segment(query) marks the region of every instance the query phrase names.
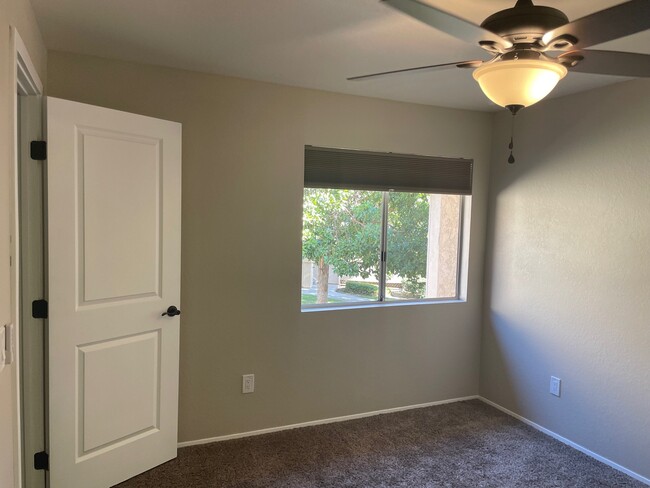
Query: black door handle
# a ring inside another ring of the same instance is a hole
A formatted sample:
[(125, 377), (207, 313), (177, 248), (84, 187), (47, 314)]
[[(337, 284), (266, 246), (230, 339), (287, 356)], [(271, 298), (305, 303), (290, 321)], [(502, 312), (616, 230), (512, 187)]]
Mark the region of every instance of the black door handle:
[(163, 313), (162, 312), (162, 316), (166, 316), (173, 317), (181, 314), (181, 311), (174, 306), (173, 305), (169, 307), (168, 307), (167, 311)]

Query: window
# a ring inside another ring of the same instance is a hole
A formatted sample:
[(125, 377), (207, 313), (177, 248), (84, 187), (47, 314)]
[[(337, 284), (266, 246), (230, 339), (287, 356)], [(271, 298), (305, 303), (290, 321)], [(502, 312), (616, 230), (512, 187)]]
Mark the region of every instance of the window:
[[(460, 297), (459, 282), (464, 196), (469, 191), (457, 181), (468, 182), (461, 176), (450, 188), (442, 187), (444, 176), (453, 173), (450, 169), (467, 173), (469, 163), (469, 184), (471, 189), (471, 161), (329, 149), (306, 147), (303, 213), (301, 302), (304, 308), (421, 300), (455, 299)], [(431, 179), (432, 174), (412, 174), (414, 159), (416, 169), (424, 167), (430, 173), (438, 172), (438, 178)], [(364, 170), (373, 176), (363, 180)], [(441, 172), (440, 160), (446, 172)]]

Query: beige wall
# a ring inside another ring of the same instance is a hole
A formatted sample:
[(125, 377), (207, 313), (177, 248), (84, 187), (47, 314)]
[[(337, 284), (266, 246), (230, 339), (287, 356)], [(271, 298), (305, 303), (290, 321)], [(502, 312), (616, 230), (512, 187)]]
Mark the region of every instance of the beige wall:
[[(480, 392), (484, 396), (644, 476), (649, 476), (650, 422), (646, 411), (650, 401), (649, 261), (647, 257), (650, 161), (650, 82), (637, 81), (538, 104), (517, 116), (515, 166), (506, 165), (509, 117), (376, 100), (54, 52), (49, 55), (49, 92), (55, 96), (183, 122), (183, 251), (180, 440), (184, 441), (360, 412), (476, 394), (479, 389), (479, 356), (481, 352)], [(302, 148), (306, 144), (475, 158), (469, 302), (316, 313), (299, 312)], [(480, 346), (483, 254), (490, 156), (492, 163), (483, 338)], [(2, 175), (8, 175), (10, 118), (1, 119)], [(253, 396), (239, 393), (242, 373), (255, 373), (257, 382)], [(550, 374), (563, 378), (563, 395), (559, 399), (548, 394)], [(0, 392), (11, 392), (10, 375), (0, 374)], [(3, 314), (9, 304), (7, 284), (0, 295)], [(0, 450), (9, 451), (3, 422)], [(0, 223), (8, 229), (9, 212), (1, 212)], [(3, 16), (12, 2), (0, 0)], [(5, 455), (0, 462), (6, 480), (7, 465)], [(3, 394), (0, 409), (12, 406)], [(10, 203), (3, 192), (3, 208)]]
[[(14, 223), (13, 187), (14, 149), (14, 99), (16, 91), (14, 76), (14, 57), (10, 40), (10, 26), (16, 27), (27, 47), (40, 77), (44, 82), (46, 66), (46, 52), (31, 7), (28, 0), (0, 0), (0, 326), (13, 321), (15, 317), (11, 287), (13, 270), (9, 267), (9, 258), (12, 252), (10, 240)], [(15, 365), (11, 365), (0, 372), (0, 487), (13, 487), (15, 454), (14, 445), (14, 435), (16, 427), (16, 402)]]
[[(180, 440), (184, 441), (355, 413), (477, 394), (482, 296), (483, 253), (492, 118), (490, 114), (445, 109), (336, 94), (61, 53), (49, 53), (49, 92), (54, 96), (177, 121), (183, 123), (183, 215)], [(301, 313), (300, 308), (303, 148), (304, 144), (475, 158), (475, 171), (468, 302), (356, 310)], [(256, 393), (241, 395), (241, 374), (256, 373)]]
[[(507, 114), (496, 116), (493, 146), (486, 281), (486, 314), (483, 333), (481, 372), (482, 395), (587, 448), (645, 476), (650, 477), (650, 235), (650, 80), (639, 80), (555, 100), (548, 100), (517, 115), (514, 167), (506, 164), (510, 122)], [(563, 379), (561, 399), (548, 394), (551, 374)]]

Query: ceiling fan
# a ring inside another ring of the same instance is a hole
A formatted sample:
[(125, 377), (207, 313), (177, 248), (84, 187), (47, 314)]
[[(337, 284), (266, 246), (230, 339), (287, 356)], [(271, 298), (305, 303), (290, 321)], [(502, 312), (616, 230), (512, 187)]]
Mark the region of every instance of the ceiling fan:
[(495, 103), (510, 110), (514, 116), (521, 108), (532, 105), (548, 95), (569, 70), (586, 73), (638, 77), (650, 77), (650, 55), (637, 53), (591, 50), (585, 48), (650, 29), (650, 0), (632, 0), (597, 12), (571, 22), (563, 12), (551, 7), (534, 5), (532, 0), (517, 0), (515, 6), (492, 14), (478, 26), (468, 21), (417, 0), (381, 0), (388, 5), (434, 28), (484, 49), (492, 56), (489, 60), (471, 60), (387, 71), (348, 78), (348, 80), (362, 80), (400, 73), (451, 67), (474, 68), (473, 76), (487, 97)]

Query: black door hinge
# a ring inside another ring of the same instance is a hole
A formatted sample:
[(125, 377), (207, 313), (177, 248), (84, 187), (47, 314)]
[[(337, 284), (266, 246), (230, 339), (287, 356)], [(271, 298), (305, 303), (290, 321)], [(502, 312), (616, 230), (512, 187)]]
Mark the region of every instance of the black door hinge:
[(48, 319), (48, 302), (44, 299), (39, 300), (34, 300), (32, 303), (32, 317), (39, 319)]
[(34, 454), (34, 469), (39, 470), (49, 470), (49, 457), (48, 452), (42, 451)]
[(46, 141), (31, 141), (30, 148), (30, 156), (32, 160), (42, 161), (47, 159), (47, 145)]

